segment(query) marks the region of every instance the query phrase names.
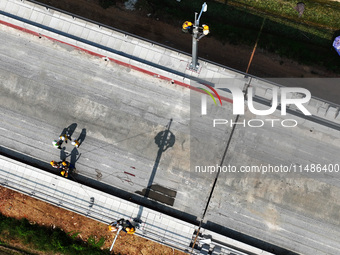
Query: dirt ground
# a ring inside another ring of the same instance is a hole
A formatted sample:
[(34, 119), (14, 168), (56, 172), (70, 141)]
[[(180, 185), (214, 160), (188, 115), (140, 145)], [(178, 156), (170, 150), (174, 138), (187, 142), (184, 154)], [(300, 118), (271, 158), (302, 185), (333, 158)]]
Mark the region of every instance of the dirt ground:
[[(111, 245), (115, 234), (108, 231), (107, 225), (58, 207), (52, 205), (0, 186), (0, 213), (7, 216), (19, 219), (26, 217), (30, 222), (51, 227), (58, 227), (67, 232), (73, 231), (80, 232), (78, 237), (85, 241), (91, 236), (98, 238), (98, 240), (102, 237), (106, 238), (103, 248), (109, 248)], [(180, 255), (186, 254), (135, 235), (129, 235), (121, 231), (117, 240), (113, 250), (116, 254), (129, 255), (147, 255), (149, 254)], [(33, 250), (32, 250), (15, 240), (9, 240), (10, 244), (16, 248), (21, 249), (37, 254), (47, 254)]]
[[(122, 30), (160, 43), (186, 52), (191, 53), (191, 35), (182, 33), (181, 28), (182, 23), (179, 21), (177, 26), (171, 25), (158, 20), (158, 18), (139, 10), (130, 11), (125, 9), (123, 0), (117, 0), (116, 6), (103, 9), (99, 4), (99, 0), (36, 0), (38, 1), (92, 20), (103, 23)], [(279, 78), (288, 77), (292, 78), (309, 77), (340, 77), (340, 75), (331, 72), (322, 67), (314, 66), (299, 65), (298, 63), (271, 53), (269, 53), (261, 49), (257, 49), (250, 67), (249, 73), (263, 78), (274, 77)], [(253, 48), (248, 46), (233, 45), (220, 42), (210, 36), (199, 41), (199, 57), (204, 58), (244, 72), (246, 71)], [(193, 13), (188, 14), (188, 20), (195, 14), (193, 9)]]

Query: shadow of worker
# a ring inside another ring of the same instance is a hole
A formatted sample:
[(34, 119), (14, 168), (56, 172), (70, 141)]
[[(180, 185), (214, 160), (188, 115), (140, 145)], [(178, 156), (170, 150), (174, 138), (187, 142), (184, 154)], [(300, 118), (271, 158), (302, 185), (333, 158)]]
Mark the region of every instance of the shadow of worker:
[(72, 169), (72, 173), (77, 174), (75, 165), (76, 163), (79, 159), (81, 155), (81, 152), (80, 154), (78, 150), (75, 146), (71, 152), (70, 157), (70, 169)]
[(65, 161), (69, 155), (67, 153), (65, 150), (66, 150), (66, 147), (63, 147), (60, 151), (60, 159), (61, 161)]
[(75, 130), (77, 126), (77, 125), (78, 124), (74, 123), (68, 126), (68, 127), (63, 129), (60, 135), (61, 136), (67, 135), (67, 136), (71, 137)]
[(77, 123), (73, 123), (67, 127), (67, 131), (70, 137), (72, 136), (77, 126)]
[(77, 139), (74, 140), (76, 141), (72, 144), (76, 145), (76, 147), (78, 147), (84, 142), (86, 135), (86, 129), (84, 128), (83, 127), (82, 131)]

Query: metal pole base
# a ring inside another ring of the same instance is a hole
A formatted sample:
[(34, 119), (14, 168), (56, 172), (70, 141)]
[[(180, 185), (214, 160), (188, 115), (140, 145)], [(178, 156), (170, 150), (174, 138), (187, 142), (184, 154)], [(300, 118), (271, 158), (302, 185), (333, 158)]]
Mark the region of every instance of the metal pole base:
[(189, 69), (196, 71), (198, 71), (199, 67), (199, 63), (195, 64), (197, 65), (195, 67), (192, 61), (189, 66)]

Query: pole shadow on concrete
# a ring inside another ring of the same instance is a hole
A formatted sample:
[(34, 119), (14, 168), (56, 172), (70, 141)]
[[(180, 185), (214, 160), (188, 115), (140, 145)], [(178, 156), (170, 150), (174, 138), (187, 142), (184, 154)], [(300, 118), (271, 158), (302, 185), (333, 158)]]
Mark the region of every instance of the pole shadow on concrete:
[(170, 127), (172, 122), (171, 118), (170, 121), (166, 127), (167, 127), (167, 129), (158, 133), (155, 138), (155, 142), (159, 148), (157, 155), (149, 181), (147, 187), (144, 197), (149, 197), (151, 186), (153, 183), (159, 164), (162, 155), (168, 148), (172, 147), (175, 143), (175, 135), (170, 131)]
[[(158, 133), (154, 139), (156, 144), (157, 145), (159, 149), (158, 150), (156, 159), (146, 188), (141, 191), (142, 192), (138, 191), (136, 193), (144, 196), (144, 198), (149, 198), (151, 194), (153, 199), (160, 201), (162, 199), (156, 199), (160, 197), (158, 196), (164, 197), (165, 196), (157, 192), (154, 192), (153, 189), (157, 189), (157, 191), (162, 190), (163, 190), (166, 194), (168, 189), (159, 185), (153, 185), (153, 184), (159, 164), (163, 153), (170, 148), (174, 146), (175, 142), (175, 136), (170, 130), (171, 125), (172, 123), (172, 119), (170, 119), (169, 123), (166, 125), (165, 130)], [(138, 223), (141, 223), (141, 215), (143, 210), (141, 206), (140, 208), (138, 214), (134, 221)], [(171, 193), (175, 192), (176, 195), (175, 191), (170, 190)]]

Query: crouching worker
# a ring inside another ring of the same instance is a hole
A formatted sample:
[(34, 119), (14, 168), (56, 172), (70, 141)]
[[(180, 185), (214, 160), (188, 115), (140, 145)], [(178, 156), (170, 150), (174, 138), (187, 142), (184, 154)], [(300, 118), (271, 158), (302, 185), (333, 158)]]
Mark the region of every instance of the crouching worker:
[(130, 221), (122, 219), (116, 221), (111, 223), (108, 227), (108, 228), (110, 232), (114, 232), (120, 229), (121, 229), (128, 234), (134, 234), (135, 232), (135, 228), (131, 223)]
[(116, 232), (119, 228), (120, 227), (121, 227), (117, 222), (116, 220), (115, 222), (113, 222), (108, 226), (108, 230), (111, 232)]
[(66, 178), (68, 177), (69, 171), (75, 170), (75, 168), (73, 164), (71, 164), (67, 161), (63, 161), (62, 160), (61, 165), (59, 169), (61, 170), (60, 174)]
[(68, 176), (69, 169), (68, 171), (68, 168), (67, 170), (63, 170), (59, 173), (64, 177), (67, 178)]
[(135, 227), (131, 226), (133, 227), (127, 227), (124, 229), (125, 228), (121, 229), (128, 234), (134, 234), (135, 232)]
[(134, 234), (136, 230), (135, 229), (135, 228), (130, 221), (126, 220), (124, 220), (122, 224), (123, 229), (122, 230), (128, 234)]
[(70, 163), (67, 161), (62, 161), (61, 166), (61, 172), (60, 172), (62, 176), (64, 176), (66, 179), (68, 176), (69, 169)]
[(59, 163), (55, 161), (51, 161), (50, 163), (53, 168), (60, 168), (60, 164)]

